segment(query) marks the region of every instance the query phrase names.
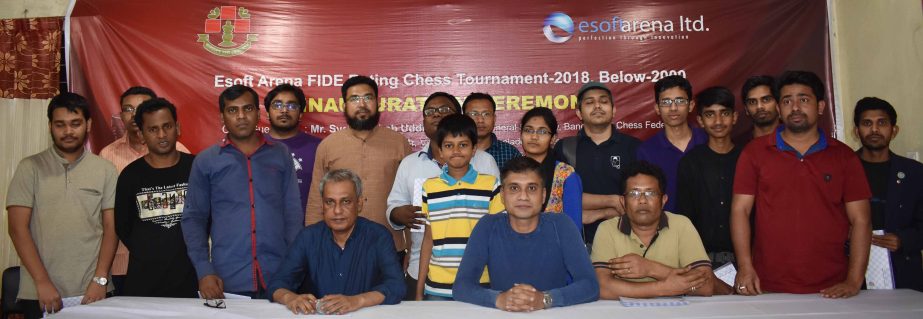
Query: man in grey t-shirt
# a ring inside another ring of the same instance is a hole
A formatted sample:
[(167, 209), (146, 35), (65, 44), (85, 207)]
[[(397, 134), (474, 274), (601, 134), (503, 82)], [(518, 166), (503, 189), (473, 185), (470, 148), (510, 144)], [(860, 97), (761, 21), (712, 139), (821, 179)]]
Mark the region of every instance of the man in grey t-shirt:
[(114, 197), (117, 175), (115, 168), (111, 163), (87, 151), (84, 145), (91, 123), (88, 104), (84, 97), (71, 93), (62, 93), (51, 100), (48, 109), (49, 127), (54, 145), (48, 149), (24, 159), (19, 164), (7, 193), (7, 202), (10, 236), (23, 266), (20, 276), (19, 298), (23, 303), (26, 318), (40, 318), (43, 312), (55, 313), (63, 307), (62, 298), (82, 296), (81, 303), (86, 304), (105, 298), (112, 287), (109, 281), (109, 271), (118, 243), (114, 228)]

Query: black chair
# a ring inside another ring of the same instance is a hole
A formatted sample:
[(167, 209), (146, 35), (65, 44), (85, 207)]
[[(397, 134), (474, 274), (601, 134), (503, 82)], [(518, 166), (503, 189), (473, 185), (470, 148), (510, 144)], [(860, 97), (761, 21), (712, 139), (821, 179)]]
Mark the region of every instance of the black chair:
[(2, 291), (0, 291), (0, 318), (7, 319), (12, 314), (23, 314), (22, 310), (17, 301), (20, 275), (20, 266), (14, 266), (4, 270), (2, 274)]

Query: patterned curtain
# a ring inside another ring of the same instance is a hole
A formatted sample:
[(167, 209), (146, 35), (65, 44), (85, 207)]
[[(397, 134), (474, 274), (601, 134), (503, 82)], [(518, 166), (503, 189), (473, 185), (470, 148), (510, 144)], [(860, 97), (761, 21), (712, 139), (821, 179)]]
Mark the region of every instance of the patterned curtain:
[(49, 17), (45, 18), (13, 19), (0, 19), (0, 78), (0, 98), (48, 99), (59, 93), (59, 85), (63, 28), (63, 17)]

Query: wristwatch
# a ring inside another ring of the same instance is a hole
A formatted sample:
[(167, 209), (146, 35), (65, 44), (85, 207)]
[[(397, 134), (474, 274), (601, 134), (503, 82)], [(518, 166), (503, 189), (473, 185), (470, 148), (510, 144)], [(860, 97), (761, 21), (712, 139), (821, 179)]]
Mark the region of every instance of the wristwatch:
[(107, 286), (108, 282), (108, 279), (105, 277), (94, 277), (93, 276), (92, 281), (101, 286)]
[(553, 300), (551, 294), (548, 292), (543, 292), (543, 301), (544, 309), (546, 309), (551, 308)]

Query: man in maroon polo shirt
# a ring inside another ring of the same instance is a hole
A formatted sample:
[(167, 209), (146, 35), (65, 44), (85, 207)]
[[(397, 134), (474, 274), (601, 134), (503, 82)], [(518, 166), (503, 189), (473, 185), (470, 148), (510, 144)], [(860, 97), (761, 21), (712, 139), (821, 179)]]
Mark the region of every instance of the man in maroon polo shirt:
[[(731, 215), (732, 238), (739, 268), (734, 287), (739, 294), (756, 295), (764, 291), (794, 293), (819, 293), (826, 298), (847, 298), (857, 294), (863, 282), (868, 260), (871, 237), (869, 199), (871, 195), (859, 158), (845, 144), (827, 137), (817, 126), (818, 117), (823, 114), (825, 107), (823, 83), (813, 72), (788, 71), (777, 82), (781, 96), (778, 107), (784, 125), (771, 134), (755, 139), (742, 151), (736, 168)], [(750, 216), (755, 203), (756, 213), (751, 232)]]

